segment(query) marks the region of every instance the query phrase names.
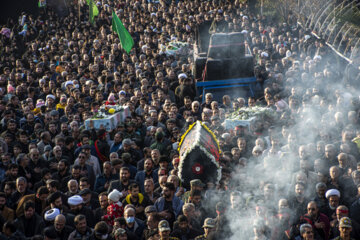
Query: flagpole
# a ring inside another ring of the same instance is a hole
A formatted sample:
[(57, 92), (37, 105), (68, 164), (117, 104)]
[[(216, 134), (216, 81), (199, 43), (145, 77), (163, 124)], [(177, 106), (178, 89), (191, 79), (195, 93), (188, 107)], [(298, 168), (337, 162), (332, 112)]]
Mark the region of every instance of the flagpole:
[(78, 0), (78, 12), (79, 24), (81, 24), (81, 18), (80, 14), (81, 14), (80, 8), (80, 4), (81, 0)]

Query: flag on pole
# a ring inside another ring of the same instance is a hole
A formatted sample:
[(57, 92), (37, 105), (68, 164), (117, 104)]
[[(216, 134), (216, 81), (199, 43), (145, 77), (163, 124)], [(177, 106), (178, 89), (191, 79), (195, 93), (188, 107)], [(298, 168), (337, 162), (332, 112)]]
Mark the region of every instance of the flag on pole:
[(46, 0), (39, 0), (38, 3), (38, 7), (41, 8), (46, 7)]
[(99, 11), (96, 5), (93, 0), (86, 0), (88, 5), (89, 5), (89, 17), (91, 24), (94, 24), (94, 17), (99, 15)]
[(113, 10), (112, 15), (112, 30), (117, 33), (120, 40), (121, 45), (124, 50), (129, 54), (129, 53), (132, 48), (134, 44), (134, 42), (131, 36), (119, 18), (115, 13)]

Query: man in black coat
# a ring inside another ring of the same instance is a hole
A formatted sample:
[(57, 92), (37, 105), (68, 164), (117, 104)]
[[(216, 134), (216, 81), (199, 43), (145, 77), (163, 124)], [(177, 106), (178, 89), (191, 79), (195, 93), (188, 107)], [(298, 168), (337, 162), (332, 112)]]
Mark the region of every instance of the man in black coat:
[(35, 206), (34, 202), (30, 201), (29, 201), (25, 203), (24, 208), (24, 215), (20, 217), (15, 220), (15, 223), (19, 230), (20, 231), (28, 238), (41, 233), (45, 226), (45, 224), (43, 220), (40, 215), (38, 215), (35, 211)]
[(45, 231), (49, 231), (55, 234), (58, 239), (68, 239), (68, 238), (70, 234), (73, 230), (73, 228), (67, 225), (66, 224), (66, 218), (64, 215), (60, 214), (61, 215), (56, 216), (54, 223), (55, 224), (44, 229), (44, 233)]
[(116, 189), (121, 192), (122, 192), (124, 198), (127, 194), (128, 188), (130, 185), (131, 184), (136, 182), (134, 180), (130, 180), (130, 172), (129, 168), (125, 167), (122, 167), (120, 170), (120, 180), (115, 180), (110, 183), (110, 185), (108, 189), (108, 193), (109, 193), (113, 190)]
[(70, 221), (70, 225), (74, 220), (75, 216), (80, 214), (86, 216), (88, 226), (92, 228), (95, 226), (95, 218), (92, 210), (88, 208), (83, 206), (83, 201), (82, 197), (78, 195), (74, 195), (68, 199), (68, 204), (70, 208), (70, 210), (68, 216)]

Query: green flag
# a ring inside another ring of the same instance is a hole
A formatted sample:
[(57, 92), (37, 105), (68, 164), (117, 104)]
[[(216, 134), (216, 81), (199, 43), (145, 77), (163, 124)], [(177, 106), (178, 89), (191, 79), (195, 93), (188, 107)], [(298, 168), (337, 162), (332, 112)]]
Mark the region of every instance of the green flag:
[(113, 10), (112, 15), (112, 30), (118, 34), (122, 47), (127, 53), (128, 53), (128, 55), (134, 44), (134, 42), (131, 36), (124, 26), (119, 18), (115, 13)]
[(94, 24), (94, 17), (99, 15), (99, 11), (96, 5), (93, 0), (86, 0), (88, 5), (89, 5), (89, 18), (91, 23)]
[(38, 6), (39, 8), (46, 7), (46, 0), (39, 0), (38, 2)]

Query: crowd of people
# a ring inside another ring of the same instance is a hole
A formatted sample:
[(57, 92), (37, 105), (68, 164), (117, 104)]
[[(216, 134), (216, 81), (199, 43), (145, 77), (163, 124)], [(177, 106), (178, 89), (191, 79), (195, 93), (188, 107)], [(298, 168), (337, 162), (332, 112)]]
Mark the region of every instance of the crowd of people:
[[(296, 24), (296, 18), (291, 14), (284, 24), (257, 14), (244, 1), (152, 0), (103, 0), (96, 2), (99, 12), (94, 24), (90, 24), (87, 4), (67, 0), (70, 15), (61, 18), (45, 5), (39, 5), (39, 17), (23, 13), (17, 21), (11, 20), (0, 30), (0, 44), (2, 53), (0, 57), (0, 209), (1, 239), (70, 239), (140, 239), (257, 239), (302, 239), (307, 240), (360, 239), (360, 138), (358, 73), (356, 62), (348, 65), (340, 65), (336, 56), (321, 39), (317, 39)], [(211, 93), (206, 94), (204, 103), (196, 90), (192, 69), (194, 65), (190, 50), (197, 40), (198, 26), (205, 21), (212, 22), (212, 31), (241, 32), (246, 35), (246, 45), (253, 51), (256, 81), (253, 85), (254, 96), (233, 98), (226, 95), (218, 102)], [(220, 161), (222, 176), (220, 182), (215, 184), (192, 179), (189, 186), (184, 186), (178, 176), (180, 159), (177, 148), (181, 136), (195, 120), (202, 120), (216, 135), (222, 150)], [(92, 121), (85, 127), (85, 120), (92, 118), (103, 104), (118, 104), (129, 108), (131, 115), (109, 132), (103, 126), (96, 130)], [(221, 124), (228, 115), (243, 108), (255, 106), (267, 107), (276, 113), (274, 119), (258, 118), (250, 127), (238, 126), (234, 129), (225, 129)], [(117, 34), (112, 31), (111, 22), (112, 10), (117, 14), (134, 40), (134, 46), (128, 55), (122, 48)], [(172, 40), (189, 44), (189, 56), (166, 54), (163, 47)]]

